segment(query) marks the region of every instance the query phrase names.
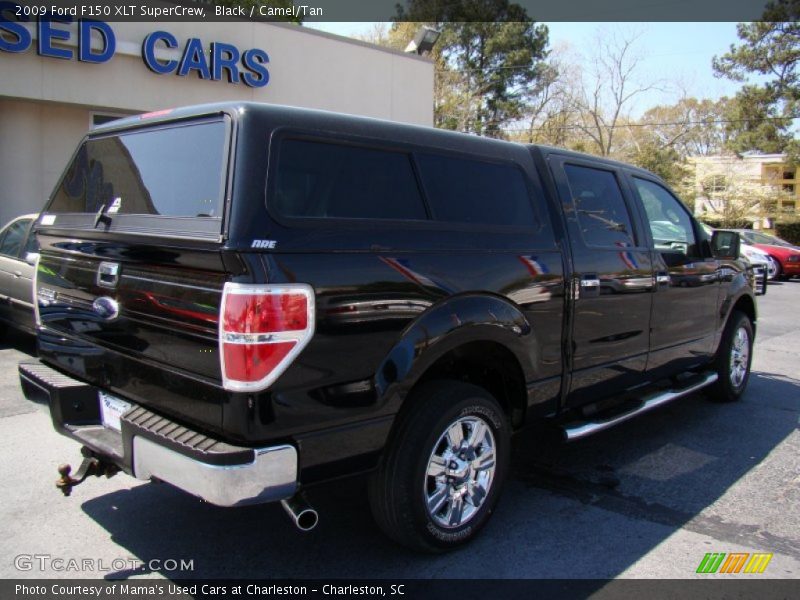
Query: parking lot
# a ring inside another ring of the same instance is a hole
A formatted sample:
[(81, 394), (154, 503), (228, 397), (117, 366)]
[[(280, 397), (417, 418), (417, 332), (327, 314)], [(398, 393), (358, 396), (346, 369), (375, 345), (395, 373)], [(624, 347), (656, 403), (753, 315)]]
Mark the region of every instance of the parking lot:
[[(225, 509), (210, 506), (164, 484), (144, 484), (122, 474), (110, 480), (92, 478), (65, 499), (54, 487), (59, 462), (79, 463), (79, 446), (53, 432), (46, 407), (25, 400), (19, 389), (15, 364), (35, 353), (33, 340), (13, 333), (0, 344), (0, 479), (4, 488), (0, 516), (2, 526), (0, 575), (4, 578), (154, 576), (158, 577), (407, 578), (691, 578), (707, 552), (762, 552), (775, 554), (762, 577), (800, 578), (800, 435), (797, 428), (800, 411), (800, 280), (771, 285), (767, 295), (759, 298), (759, 320), (753, 372), (746, 396), (734, 405), (715, 405), (696, 394), (583, 441), (553, 446), (520, 439), (513, 474), (494, 518), (477, 542), (455, 553), (436, 557), (412, 555), (388, 542), (373, 525), (361, 478), (311, 489), (308, 497), (320, 514), (320, 526), (306, 535), (296, 530), (278, 505)], [(85, 570), (63, 570), (43, 559), (23, 559), (42, 554), (55, 559), (89, 559)], [(168, 560), (191, 561), (189, 568), (167, 571)]]

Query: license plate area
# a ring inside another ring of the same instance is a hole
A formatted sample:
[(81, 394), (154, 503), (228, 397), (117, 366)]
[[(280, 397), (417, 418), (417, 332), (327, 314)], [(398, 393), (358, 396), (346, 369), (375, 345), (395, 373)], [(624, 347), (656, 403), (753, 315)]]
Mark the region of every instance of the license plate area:
[(98, 394), (99, 398), (102, 423), (105, 427), (112, 429), (119, 432), (121, 430), (120, 417), (132, 408), (132, 404), (115, 396), (99, 391)]

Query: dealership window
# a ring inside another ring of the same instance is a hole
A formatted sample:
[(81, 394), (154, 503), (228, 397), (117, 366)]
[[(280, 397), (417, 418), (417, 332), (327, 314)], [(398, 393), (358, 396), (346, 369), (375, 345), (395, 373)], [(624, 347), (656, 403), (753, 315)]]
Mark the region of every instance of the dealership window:
[(90, 124), (92, 128), (97, 127), (118, 119), (123, 118), (130, 115), (117, 114), (97, 113), (91, 113), (91, 122)]

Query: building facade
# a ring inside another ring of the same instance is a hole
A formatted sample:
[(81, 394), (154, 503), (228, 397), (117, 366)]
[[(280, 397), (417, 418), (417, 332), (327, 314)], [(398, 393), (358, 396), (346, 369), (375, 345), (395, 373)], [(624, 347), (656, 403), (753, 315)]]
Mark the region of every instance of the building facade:
[[(740, 155), (726, 155), (695, 157), (688, 159), (694, 168), (694, 179), (696, 196), (695, 213), (698, 217), (716, 220), (733, 214), (737, 211), (757, 228), (772, 228), (776, 219), (797, 218), (800, 205), (800, 183), (795, 166), (788, 162), (785, 154), (765, 154), (750, 152)], [(731, 203), (738, 203), (739, 207), (732, 207)]]
[(28, 23), (16, 22), (7, 10), (0, 19), (0, 181), (0, 224), (20, 214), (40, 211), (79, 141), (91, 127), (117, 117), (185, 105), (231, 100), (246, 100), (329, 110), (429, 126), (433, 123), (433, 64), (427, 59), (294, 25), (252, 22), (199, 23), (179, 22), (163, 23), (41, 22), (33, 18)]

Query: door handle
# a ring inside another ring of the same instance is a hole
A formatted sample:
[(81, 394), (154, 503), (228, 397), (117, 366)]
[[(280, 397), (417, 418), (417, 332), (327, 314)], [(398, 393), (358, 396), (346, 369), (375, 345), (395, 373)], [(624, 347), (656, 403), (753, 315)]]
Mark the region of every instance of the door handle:
[(600, 295), (600, 287), (601, 283), (596, 274), (588, 274), (582, 276), (580, 282), (580, 297), (595, 297)]
[(666, 272), (658, 272), (655, 277), (656, 283), (657, 288), (667, 287), (670, 285), (671, 281), (670, 275)]
[(13, 274), (15, 278), (19, 278), (23, 276), (22, 275), (21, 271), (17, 271), (19, 270), (15, 271), (14, 270)]

